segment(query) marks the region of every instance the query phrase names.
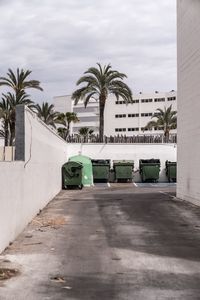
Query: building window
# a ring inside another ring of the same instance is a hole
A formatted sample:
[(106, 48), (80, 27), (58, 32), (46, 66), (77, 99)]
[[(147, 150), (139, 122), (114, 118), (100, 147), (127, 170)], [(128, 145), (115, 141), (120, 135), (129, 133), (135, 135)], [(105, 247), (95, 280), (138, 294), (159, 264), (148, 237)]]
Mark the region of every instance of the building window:
[(135, 117), (139, 117), (139, 114), (137, 113), (135, 114), (128, 114), (129, 119), (130, 118)]
[(139, 128), (128, 128), (129, 133), (131, 131), (139, 131)]
[(145, 127), (142, 127), (141, 130), (144, 131), (148, 131), (149, 129)]
[(141, 99), (141, 103), (147, 103), (152, 102), (152, 99)]
[(168, 101), (172, 101), (176, 100), (176, 97), (168, 97), (167, 99)]
[(165, 102), (165, 98), (156, 98), (155, 97), (154, 102)]
[(155, 131), (160, 130), (164, 130), (164, 127), (160, 126), (161, 127), (154, 127), (154, 129)]
[(125, 118), (126, 116), (126, 114), (117, 114), (116, 113), (115, 118)]
[(115, 128), (115, 132), (125, 132), (126, 130), (126, 128)]
[(152, 113), (141, 113), (141, 117), (147, 117), (152, 116)]
[(126, 102), (124, 101), (115, 101), (115, 104), (126, 104)]
[(130, 103), (139, 103), (139, 99), (135, 100), (134, 100)]

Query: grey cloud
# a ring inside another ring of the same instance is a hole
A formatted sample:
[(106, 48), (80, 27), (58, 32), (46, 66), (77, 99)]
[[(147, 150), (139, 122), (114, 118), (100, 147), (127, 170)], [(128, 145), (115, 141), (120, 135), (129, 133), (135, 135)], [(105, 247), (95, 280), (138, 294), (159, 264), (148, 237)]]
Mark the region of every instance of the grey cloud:
[(167, 90), (176, 88), (176, 39), (175, 0), (128, 0), (124, 1), (114, 0), (103, 0), (99, 1), (89, 0), (45, 0), (41, 1), (37, 0), (28, 1), (22, 0), (4, 1), (0, 0), (1, 11), (0, 28), (0, 40), (1, 44), (0, 51), (0, 72), (5, 73), (8, 67), (25, 67), (33, 70), (33, 77), (39, 79), (46, 89), (42, 96), (37, 93), (33, 95), (39, 99), (50, 99), (55, 95), (71, 93), (79, 76), (81, 76), (85, 69), (99, 61), (103, 63), (111, 63), (114, 68), (127, 73), (129, 83), (134, 90)]

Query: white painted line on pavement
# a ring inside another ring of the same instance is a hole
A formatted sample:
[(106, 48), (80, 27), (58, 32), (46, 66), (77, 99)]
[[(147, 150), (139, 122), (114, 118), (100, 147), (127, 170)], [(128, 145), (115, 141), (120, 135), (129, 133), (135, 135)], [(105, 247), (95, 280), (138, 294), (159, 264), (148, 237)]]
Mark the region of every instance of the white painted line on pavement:
[(134, 182), (133, 181), (133, 185), (137, 187), (139, 186)]
[(109, 188), (111, 186), (109, 182), (108, 181), (107, 185)]

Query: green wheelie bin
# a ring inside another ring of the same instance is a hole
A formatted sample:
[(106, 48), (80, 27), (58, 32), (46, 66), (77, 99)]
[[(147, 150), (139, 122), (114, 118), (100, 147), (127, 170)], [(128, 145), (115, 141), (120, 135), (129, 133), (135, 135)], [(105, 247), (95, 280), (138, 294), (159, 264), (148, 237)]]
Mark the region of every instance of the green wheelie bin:
[(176, 182), (176, 176), (177, 168), (177, 164), (176, 162), (172, 162), (167, 160), (165, 164), (166, 166), (166, 175), (168, 179), (169, 182)]
[(160, 166), (160, 160), (158, 159), (140, 159), (139, 162), (139, 168), (142, 182), (149, 182), (147, 181), (153, 182), (157, 182), (159, 178)]
[(110, 160), (108, 159), (94, 159), (92, 160), (93, 178), (94, 182), (108, 182), (109, 180), (110, 164)]
[(134, 162), (133, 160), (114, 160), (113, 162), (113, 166), (115, 173), (115, 178), (117, 182), (122, 181), (131, 181), (133, 180), (133, 176)]
[(83, 186), (82, 181), (82, 172), (83, 166), (81, 163), (72, 161), (69, 161), (62, 166), (62, 187), (63, 189), (72, 188), (77, 188), (82, 189)]

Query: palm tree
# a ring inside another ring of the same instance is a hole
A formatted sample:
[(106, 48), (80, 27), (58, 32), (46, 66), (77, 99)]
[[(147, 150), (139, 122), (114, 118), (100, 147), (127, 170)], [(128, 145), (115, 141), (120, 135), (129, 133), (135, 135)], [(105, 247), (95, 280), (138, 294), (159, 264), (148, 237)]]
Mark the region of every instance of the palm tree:
[(152, 118), (156, 118), (156, 120), (149, 121), (145, 128), (150, 129), (151, 129), (154, 127), (160, 127), (164, 130), (164, 134), (166, 141), (169, 141), (169, 136), (170, 130), (178, 128), (177, 127), (177, 111), (173, 111), (172, 109), (172, 105), (170, 105), (167, 109), (165, 106), (164, 110), (158, 108), (152, 117)]
[(4, 95), (1, 100), (0, 105), (0, 119), (2, 122), (2, 128), (0, 132), (0, 136), (4, 138), (4, 142), (5, 146), (7, 146), (9, 145), (10, 131), (10, 115), (11, 111), (10, 108), (10, 104), (8, 100), (6, 95)]
[(17, 99), (17, 95), (23, 90), (24, 91), (29, 88), (32, 88), (37, 89), (41, 91), (43, 91), (38, 80), (27, 80), (28, 76), (33, 72), (29, 70), (23, 70), (22, 68), (20, 71), (18, 67), (16, 73), (16, 74), (10, 69), (8, 69), (7, 76), (8, 77), (0, 77), (0, 86), (7, 86), (11, 88), (15, 93)]
[(61, 127), (57, 128), (57, 131), (60, 137), (62, 137), (65, 141), (67, 138), (68, 132), (66, 128), (64, 127)]
[(72, 98), (75, 102), (74, 101), (75, 106), (79, 100), (83, 100), (86, 107), (90, 99), (97, 97), (99, 104), (100, 119), (99, 134), (100, 142), (103, 142), (104, 130), (104, 111), (106, 102), (108, 98), (109, 94), (113, 94), (118, 100), (120, 96), (127, 104), (132, 101), (132, 93), (129, 87), (122, 80), (128, 76), (115, 70), (112, 70), (111, 64), (105, 65), (103, 68), (100, 63), (97, 63), (98, 67), (90, 67), (84, 74), (77, 82), (77, 85), (84, 83), (85, 85), (77, 90), (72, 94)]
[[(79, 120), (76, 113), (72, 112), (68, 112), (64, 113), (60, 113), (57, 118), (56, 123), (62, 124), (65, 128), (66, 129), (65, 134), (67, 139), (68, 134), (69, 136), (70, 129), (70, 125), (71, 123), (75, 123), (79, 122)], [(64, 131), (63, 132), (64, 134)]]
[(52, 127), (56, 128), (55, 124), (58, 116), (58, 113), (54, 111), (54, 106), (52, 103), (50, 106), (48, 102), (43, 102), (42, 105), (37, 104), (36, 106), (35, 104), (35, 108), (37, 112), (38, 117), (45, 123), (48, 125), (52, 126)]
[[(17, 68), (16, 74), (10, 69), (8, 69), (7, 76), (8, 77), (0, 77), (0, 86), (6, 86), (11, 89), (13, 93), (10, 92), (6, 94), (8, 95), (3, 94), (4, 99), (8, 103), (4, 106), (6, 110), (6, 105), (10, 107), (10, 118), (9, 122), (10, 130), (10, 140), (8, 144), (13, 145), (15, 137), (15, 120), (16, 118), (15, 113), (16, 105), (21, 104), (27, 105), (30, 107), (33, 103), (30, 99), (28, 95), (26, 94), (25, 90), (30, 88), (37, 89), (41, 91), (43, 90), (40, 85), (40, 82), (36, 80), (28, 80), (28, 76), (33, 72), (29, 70), (25, 70)], [(5, 135), (5, 144), (7, 144), (7, 132)], [(4, 127), (5, 131), (7, 131), (7, 126), (6, 123)], [(3, 106), (6, 103), (2, 103)]]
[(30, 100), (30, 96), (27, 94), (26, 94), (24, 90), (20, 90), (17, 95), (11, 93), (7, 93), (7, 95), (3, 94), (6, 98), (8, 103), (9, 103), (10, 109), (10, 141), (9, 143), (11, 147), (14, 143), (15, 137), (15, 132), (16, 114), (16, 106), (22, 104), (28, 106), (29, 108), (33, 108), (34, 107), (33, 102), (34, 101)]
[(80, 128), (78, 132), (79, 132), (79, 135), (83, 137), (83, 142), (86, 142), (86, 140), (90, 132), (90, 129), (87, 127), (84, 127)]

